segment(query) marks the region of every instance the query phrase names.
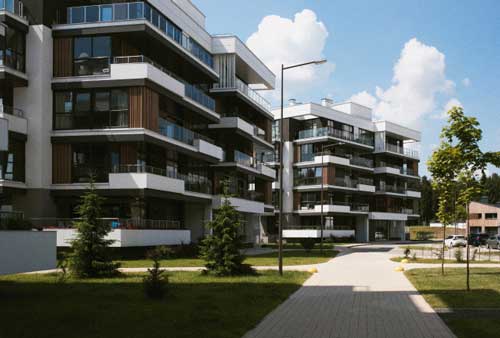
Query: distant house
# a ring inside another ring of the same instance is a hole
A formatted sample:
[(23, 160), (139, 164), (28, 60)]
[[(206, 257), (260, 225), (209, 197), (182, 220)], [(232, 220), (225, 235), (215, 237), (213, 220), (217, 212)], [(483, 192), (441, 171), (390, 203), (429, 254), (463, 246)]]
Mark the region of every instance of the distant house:
[(483, 232), (491, 234), (496, 234), (500, 233), (500, 221), (499, 217), (500, 211), (500, 204), (491, 204), (479, 202), (471, 202), (469, 206), (469, 219), (470, 229), (471, 233), (476, 233)]

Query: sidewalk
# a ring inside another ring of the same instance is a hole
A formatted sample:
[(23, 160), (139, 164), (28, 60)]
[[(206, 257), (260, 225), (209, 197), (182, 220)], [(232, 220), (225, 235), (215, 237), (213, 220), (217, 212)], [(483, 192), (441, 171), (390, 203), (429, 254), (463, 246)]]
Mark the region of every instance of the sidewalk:
[(320, 338), (363, 337), (395, 337), (400, 338), (427, 337), (455, 337), (435, 312), (416, 291), (403, 274), (393, 269), (400, 264), (389, 261), (391, 248), (382, 246), (360, 246), (345, 252), (328, 263), (318, 266), (319, 273), (312, 276), (300, 289), (268, 316), (253, 330), (247, 333), (243, 338), (297, 338), (316, 337)]

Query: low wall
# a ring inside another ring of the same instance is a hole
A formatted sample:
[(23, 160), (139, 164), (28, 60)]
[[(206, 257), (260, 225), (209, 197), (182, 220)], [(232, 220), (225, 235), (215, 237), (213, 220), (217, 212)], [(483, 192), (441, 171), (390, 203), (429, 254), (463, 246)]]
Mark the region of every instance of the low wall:
[[(174, 245), (187, 244), (191, 243), (191, 234), (190, 230), (141, 230), (115, 229), (110, 232), (106, 238), (115, 241), (110, 247), (136, 247), (147, 246), (170, 245)], [(76, 229), (44, 229), (44, 232), (53, 232), (57, 234), (57, 247), (67, 247), (71, 246), (71, 242), (76, 236)]]
[(11, 274), (44, 270), (55, 269), (57, 265), (56, 254), (56, 234), (52, 233), (36, 231), (0, 231), (0, 275), (7, 274)]
[[(283, 238), (321, 238), (321, 231), (313, 229), (292, 229), (288, 230), (283, 230)], [(323, 238), (335, 237), (344, 238), (355, 236), (355, 230), (323, 230)]]

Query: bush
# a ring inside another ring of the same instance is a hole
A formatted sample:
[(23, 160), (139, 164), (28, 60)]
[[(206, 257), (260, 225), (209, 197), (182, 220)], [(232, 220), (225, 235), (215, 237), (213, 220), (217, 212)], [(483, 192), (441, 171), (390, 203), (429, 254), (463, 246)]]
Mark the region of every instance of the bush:
[(314, 247), (316, 243), (316, 240), (313, 238), (304, 238), (300, 240), (300, 243), (305, 251), (307, 252), (311, 252)]
[(459, 249), (455, 249), (455, 253), (454, 254), (456, 261), (460, 263), (463, 262), (463, 256), (461, 248), (457, 248)]
[(31, 230), (33, 227), (32, 223), (28, 220), (26, 220), (22, 218), (10, 217), (11, 218), (1, 219), (0, 222), (0, 230)]
[(165, 295), (168, 283), (168, 277), (165, 273), (165, 271), (160, 269), (160, 260), (167, 258), (171, 255), (172, 251), (168, 248), (164, 246), (160, 246), (152, 250), (148, 254), (148, 258), (153, 261), (153, 267), (150, 269), (148, 269), (148, 275), (143, 278), (143, 285), (146, 296), (151, 299), (162, 299)]
[(406, 247), (408, 248), (405, 248), (404, 252), (404, 256), (407, 260), (408, 259), (411, 253), (411, 252), (410, 248)]

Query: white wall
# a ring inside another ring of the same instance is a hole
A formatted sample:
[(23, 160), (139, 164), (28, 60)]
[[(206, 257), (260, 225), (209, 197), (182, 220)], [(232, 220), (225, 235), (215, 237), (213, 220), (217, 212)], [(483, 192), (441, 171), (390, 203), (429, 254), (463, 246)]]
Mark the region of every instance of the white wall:
[(50, 138), (53, 120), (52, 115), (52, 96), (51, 83), (53, 71), (53, 42), (51, 30), (43, 25), (31, 25), (26, 40), (26, 68), (29, 81), (29, 87), (14, 88), (14, 106), (24, 111), (28, 122), (28, 137), (26, 145), (26, 184), (31, 188), (47, 188), (51, 185), (52, 169), (52, 148)]
[[(132, 247), (166, 245), (174, 245), (187, 244), (191, 242), (190, 230), (138, 230), (116, 229), (110, 232), (106, 238), (115, 241), (111, 246), (114, 247)], [(45, 229), (44, 232), (57, 234), (57, 247), (69, 247), (76, 234), (76, 229)]]
[[(283, 230), (283, 238), (321, 238), (321, 230), (295, 229), (297, 230)], [(347, 237), (354, 236), (355, 232), (354, 230), (323, 230), (323, 238), (328, 238), (332, 236), (335, 237)]]
[(57, 267), (56, 254), (56, 234), (36, 231), (0, 231), (0, 275), (53, 269)]

